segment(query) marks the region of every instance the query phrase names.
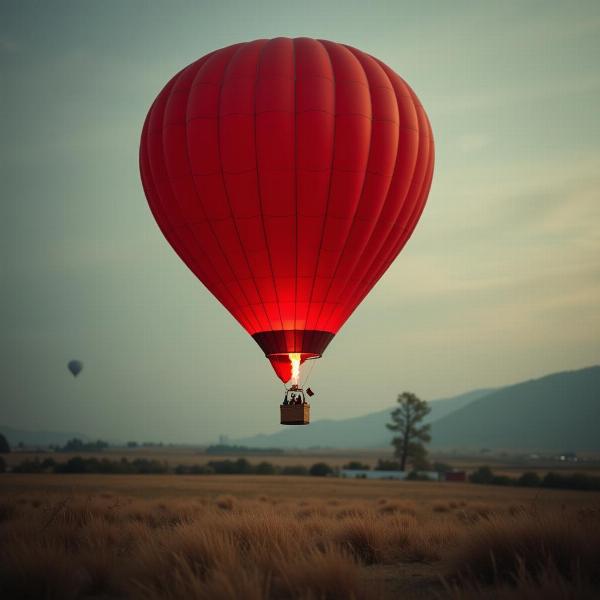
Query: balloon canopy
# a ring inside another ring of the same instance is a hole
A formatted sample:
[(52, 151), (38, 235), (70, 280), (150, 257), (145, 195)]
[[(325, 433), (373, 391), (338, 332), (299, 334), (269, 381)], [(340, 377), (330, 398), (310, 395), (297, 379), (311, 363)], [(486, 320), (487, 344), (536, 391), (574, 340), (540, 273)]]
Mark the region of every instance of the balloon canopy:
[(433, 176), (434, 146), (429, 120), (416, 95), (406, 82), (381, 61), (355, 48), (325, 40), (276, 38), (237, 44), (209, 53), (182, 70), (167, 83), (150, 108), (143, 129), (140, 147), (140, 170), (145, 193), (159, 227), (179, 256), (259, 345), (284, 383), (292, 377), (292, 355), (298, 355), (300, 362), (321, 356), (337, 332), (390, 265), (410, 237), (424, 208)]
[(75, 378), (83, 369), (83, 364), (81, 361), (77, 360), (72, 360), (68, 362), (68, 369)]

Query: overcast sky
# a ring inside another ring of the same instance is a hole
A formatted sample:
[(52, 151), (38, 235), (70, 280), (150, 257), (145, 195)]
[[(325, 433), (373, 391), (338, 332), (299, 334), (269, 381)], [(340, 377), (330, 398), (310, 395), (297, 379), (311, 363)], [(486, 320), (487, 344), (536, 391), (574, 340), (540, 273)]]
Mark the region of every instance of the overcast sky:
[[(281, 385), (257, 345), (184, 266), (160, 233), (147, 206), (138, 175), (138, 147), (142, 122), (155, 95), (175, 72), (212, 49), (261, 37), (310, 36), (348, 43), (382, 59), (413, 86), (430, 116), (436, 141), (436, 168), (428, 204), (412, 239), (395, 263), (343, 328), (312, 372), (313, 418), (347, 418), (391, 406), (398, 392), (409, 389), (429, 401), (479, 387), (498, 386), (562, 370), (600, 363), (600, 2), (524, 2), (274, 1), (164, 2), (42, 2), (0, 1), (0, 423), (28, 429), (73, 430), (104, 438), (207, 442), (224, 433), (233, 437), (277, 430)], [(77, 380), (69, 375), (65, 364), (74, 357), (86, 364)]]

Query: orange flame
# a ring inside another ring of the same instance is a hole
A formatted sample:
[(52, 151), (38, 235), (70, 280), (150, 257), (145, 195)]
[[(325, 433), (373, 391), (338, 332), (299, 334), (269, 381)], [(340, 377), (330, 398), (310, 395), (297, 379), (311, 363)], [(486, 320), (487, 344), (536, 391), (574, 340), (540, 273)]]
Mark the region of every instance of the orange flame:
[(289, 356), (292, 366), (292, 382), (295, 386), (299, 384), (300, 372), (300, 367), (301, 355), (298, 353), (290, 353)]

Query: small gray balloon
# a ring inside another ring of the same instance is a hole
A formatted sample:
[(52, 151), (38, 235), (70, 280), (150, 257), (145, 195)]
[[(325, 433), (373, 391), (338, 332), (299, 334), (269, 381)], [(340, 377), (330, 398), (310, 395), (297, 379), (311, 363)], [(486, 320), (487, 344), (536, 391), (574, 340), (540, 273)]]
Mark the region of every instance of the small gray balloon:
[(71, 360), (68, 364), (68, 368), (71, 373), (75, 378), (80, 373), (83, 368), (83, 364), (81, 361), (77, 360)]

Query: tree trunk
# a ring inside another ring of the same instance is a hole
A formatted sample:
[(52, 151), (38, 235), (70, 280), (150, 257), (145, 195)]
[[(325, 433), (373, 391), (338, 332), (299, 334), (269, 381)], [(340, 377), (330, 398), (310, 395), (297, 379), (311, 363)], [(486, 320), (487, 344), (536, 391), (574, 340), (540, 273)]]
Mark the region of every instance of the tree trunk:
[(407, 415), (405, 428), (404, 435), (403, 446), (402, 450), (400, 466), (402, 471), (404, 472), (408, 454), (410, 423), (409, 415)]

